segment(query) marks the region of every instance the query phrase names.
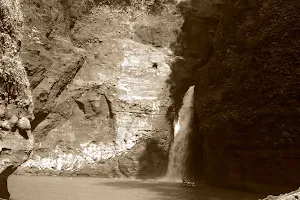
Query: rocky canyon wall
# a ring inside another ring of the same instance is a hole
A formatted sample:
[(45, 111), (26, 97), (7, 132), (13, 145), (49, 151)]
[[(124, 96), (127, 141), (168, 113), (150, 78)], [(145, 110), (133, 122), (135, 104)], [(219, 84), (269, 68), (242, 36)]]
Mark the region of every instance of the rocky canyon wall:
[(299, 136), (299, 61), (298, 54), (299, 38), (298, 1), (294, 0), (287, 1), (263, 0), (242, 1), (238, 0), (143, 1), (67, 0), (23, 0), (21, 6), (24, 16), (24, 26), (21, 53), (22, 62), (27, 71), (35, 105), (34, 114), (35, 118), (31, 123), (36, 143), (32, 159), (25, 163), (18, 172), (23, 173), (69, 175), (87, 175), (109, 177), (156, 177), (164, 175), (167, 167), (169, 147), (172, 140), (173, 122), (182, 104), (182, 98), (189, 87), (195, 84), (195, 105), (196, 123), (194, 124), (188, 161), (190, 176), (194, 179), (203, 179), (207, 182), (216, 185), (268, 191), (263, 185), (286, 186), (292, 188), (300, 185), (297, 170), (299, 166)]
[[(171, 84), (170, 93), (171, 91), (171, 97), (174, 101), (173, 108), (175, 111), (174, 119), (177, 120), (179, 111), (183, 102), (183, 98), (189, 87), (195, 85), (198, 78), (197, 71), (205, 66), (210, 60), (214, 51), (214, 47), (213, 43), (222, 15), (222, 10), (224, 2), (221, 0), (203, 0), (201, 1), (195, 0), (189, 1), (180, 1), (177, 6), (184, 20), (184, 22), (181, 27), (180, 32), (175, 42), (171, 46), (175, 56), (174, 61), (171, 66), (172, 74), (171, 72), (169, 81)], [(204, 167), (202, 147), (203, 145), (203, 136), (200, 132), (198, 118), (196, 116), (192, 118), (195, 122), (191, 124), (190, 130), (194, 133), (189, 135), (189, 140), (187, 158), (187, 172), (186, 176), (192, 180), (203, 180), (203, 167)]]
[(246, 189), (270, 191), (272, 187), (278, 192), (277, 186), (295, 189), (300, 186), (299, 171), (300, 166), (299, 157), (300, 132), (299, 113), (300, 109), (299, 96), (299, 66), (300, 26), (299, 15), (300, 5), (298, 0), (283, 1), (279, 0), (255, 0), (251, 1), (237, 0), (227, 0), (224, 6), (223, 16), (218, 28), (214, 43), (214, 52), (211, 60), (206, 66), (198, 70), (196, 86), (196, 110), (199, 121), (200, 131), (203, 136), (203, 151), (204, 171), (205, 180), (214, 184), (232, 186)]
[(24, 13), (25, 25), (24, 36), (22, 47), (22, 58), (28, 74), (35, 103), (35, 119), (32, 123), (33, 133), (36, 140), (34, 155), (18, 172), (23, 173), (67, 175), (84, 175), (110, 177), (155, 177), (164, 175), (167, 167), (169, 148), (173, 123), (165, 115), (173, 115), (169, 108), (173, 103), (170, 92), (169, 76), (171, 72), (170, 66), (174, 57), (169, 45), (175, 41), (183, 20), (176, 7), (163, 1), (147, 1), (143, 4), (135, 1), (117, 1), (113, 4), (106, 1), (96, 1), (22, 0), (22, 8)]
[(18, 0), (1, 0), (0, 3), (0, 81), (0, 199), (8, 199), (10, 195), (7, 189), (7, 179), (18, 167), (28, 159), (33, 148), (34, 141), (31, 130), (30, 120), (34, 119), (33, 112), (33, 104), (28, 79), (20, 57), (20, 49), (22, 37), (22, 29), (23, 17), (19, 2)]

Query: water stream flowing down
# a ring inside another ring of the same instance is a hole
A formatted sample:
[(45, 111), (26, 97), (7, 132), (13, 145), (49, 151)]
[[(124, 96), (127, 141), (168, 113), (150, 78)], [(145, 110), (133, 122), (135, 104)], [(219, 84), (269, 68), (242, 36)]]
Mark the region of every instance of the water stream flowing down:
[(192, 132), (191, 126), (193, 122), (194, 112), (193, 106), (194, 104), (194, 86), (191, 86), (186, 93), (183, 99), (183, 104), (179, 112), (178, 118), (174, 126), (174, 142), (171, 149), (169, 159), (168, 169), (166, 178), (170, 180), (181, 181), (182, 177), (186, 175), (187, 171), (187, 159), (189, 151), (188, 147), (189, 141), (189, 137)]

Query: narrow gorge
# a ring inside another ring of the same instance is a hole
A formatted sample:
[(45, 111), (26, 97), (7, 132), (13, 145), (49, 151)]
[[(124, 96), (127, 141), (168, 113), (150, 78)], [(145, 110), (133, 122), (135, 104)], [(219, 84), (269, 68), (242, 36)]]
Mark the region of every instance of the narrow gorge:
[(0, 0), (1, 37), (0, 96), (0, 198), (8, 199), (7, 177), (14, 172), (19, 175), (84, 176), (109, 178), (163, 179), (181, 180), (184, 176), (187, 180), (200, 184), (268, 194), (278, 194), (298, 189), (300, 185), (300, 152), (298, 148), (300, 141), (300, 102), (299, 57), (300, 35), (299, 0), (114, 0)]

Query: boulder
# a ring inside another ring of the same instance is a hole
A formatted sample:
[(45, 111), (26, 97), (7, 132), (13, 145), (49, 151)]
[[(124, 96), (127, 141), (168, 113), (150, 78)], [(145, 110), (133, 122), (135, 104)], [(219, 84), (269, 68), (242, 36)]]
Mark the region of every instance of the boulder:
[(18, 128), (25, 130), (31, 130), (31, 127), (29, 119), (25, 117), (23, 117), (20, 119), (19, 120), (17, 124)]
[(12, 115), (9, 120), (9, 122), (12, 127), (16, 125), (17, 124), (19, 120), (17, 116), (16, 115)]

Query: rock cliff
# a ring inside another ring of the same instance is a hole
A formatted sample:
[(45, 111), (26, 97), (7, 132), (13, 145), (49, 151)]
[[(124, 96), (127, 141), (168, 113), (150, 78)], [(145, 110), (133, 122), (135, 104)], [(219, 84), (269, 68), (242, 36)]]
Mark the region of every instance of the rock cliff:
[(256, 0), (252, 1), (236, 0), (227, 0), (224, 6), (223, 16), (218, 28), (214, 42), (214, 52), (212, 58), (206, 66), (198, 70), (196, 86), (196, 110), (199, 121), (200, 131), (203, 136), (203, 153), (205, 179), (211, 183), (249, 189), (270, 191), (272, 187), (282, 186), (295, 189), (300, 186), (299, 171), (300, 164), (299, 159), (300, 130), (299, 121), (300, 104), (299, 99), (299, 66), (300, 62), (299, 57), (300, 36), (298, 33), (300, 29), (299, 13), (300, 5), (297, 0), (286, 1), (276, 0)]
[(144, 4), (133, 1), (121, 1), (113, 3), (106, 1), (95, 1), (23, 0), (22, 8), (24, 12), (25, 26), (22, 50), (22, 59), (29, 76), (35, 107), (34, 113), (35, 119), (32, 123), (36, 144), (33, 158), (25, 163), (19, 171), (21, 173), (75, 175), (79, 174), (84, 175), (110, 177), (154, 177), (161, 176), (166, 172), (171, 135), (172, 123), (166, 116), (172, 103), (168, 78), (171, 72), (170, 67), (174, 56), (169, 47), (177, 38), (177, 34), (182, 22), (181, 16), (175, 7), (164, 1), (145, 1)]
[[(173, 122), (182, 104), (182, 98), (189, 87), (195, 85), (195, 108), (196, 122), (193, 126), (194, 133), (191, 137), (190, 153), (188, 157), (190, 176), (196, 179), (202, 179), (211, 184), (245, 189), (270, 191), (270, 188), (282, 187), (295, 188), (300, 185), (298, 171), (300, 166), (299, 137), (299, 49), (299, 3), (295, 0), (284, 1), (280, 0), (187, 0), (183, 1), (151, 0), (140, 1), (72, 0), (22, 0), (21, 7), (24, 14), (24, 25), (21, 52), (21, 60), (27, 72), (33, 96), (34, 110), (34, 119), (31, 123), (33, 134), (36, 140), (33, 157), (21, 167), (19, 173), (70, 175), (84, 175), (108, 177), (146, 177), (151, 178), (164, 175), (167, 167), (169, 147), (172, 142)], [(30, 99), (26, 109), (32, 112)], [(24, 116), (15, 115), (20, 119)]]
[(0, 199), (8, 199), (10, 195), (7, 189), (7, 179), (18, 167), (28, 159), (33, 148), (34, 140), (32, 135), (30, 122), (33, 118), (33, 104), (28, 79), (20, 57), (20, 49), (22, 37), (22, 27), (23, 17), (19, 2), (18, 0), (1, 0), (0, 3), (0, 57)]

